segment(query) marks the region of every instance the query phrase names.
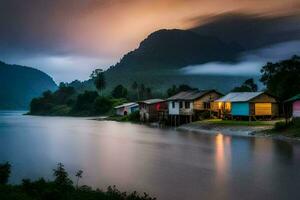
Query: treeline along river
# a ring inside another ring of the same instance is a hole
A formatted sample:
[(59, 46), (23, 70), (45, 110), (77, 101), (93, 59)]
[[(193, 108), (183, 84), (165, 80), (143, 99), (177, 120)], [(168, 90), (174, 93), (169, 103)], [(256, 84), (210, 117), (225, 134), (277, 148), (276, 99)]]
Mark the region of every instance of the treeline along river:
[(300, 199), (300, 143), (263, 138), (230, 137), (219, 134), (215, 136), (189, 132), (181, 132), (174, 129), (165, 129), (153, 128), (138, 124), (111, 122), (113, 121), (97, 121), (84, 118), (23, 116), (21, 112), (1, 111), (0, 116), (0, 162), (8, 161), (13, 165), (10, 183), (18, 183), (24, 178), (36, 179), (40, 177), (52, 179), (52, 170), (58, 162), (62, 162), (73, 177), (78, 169), (84, 170), (83, 178), (80, 183), (105, 189), (108, 185), (116, 185), (120, 190), (146, 192), (163, 200), (167, 199), (180, 200), (186, 199), (191, 200), (223, 199), (221, 200), (248, 199)]

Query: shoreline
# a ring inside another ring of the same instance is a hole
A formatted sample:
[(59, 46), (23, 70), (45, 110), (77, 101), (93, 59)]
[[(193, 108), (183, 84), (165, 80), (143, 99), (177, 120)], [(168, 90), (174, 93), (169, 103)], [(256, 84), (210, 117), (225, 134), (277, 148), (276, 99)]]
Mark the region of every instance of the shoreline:
[(274, 128), (271, 126), (235, 126), (225, 125), (227, 126), (218, 125), (206, 124), (202, 124), (198, 122), (192, 122), (194, 123), (186, 124), (177, 127), (176, 129), (182, 131), (192, 132), (210, 135), (216, 135), (221, 134), (229, 136), (249, 137), (262, 138), (268, 138), (287, 141), (293, 141), (300, 142), (300, 138), (294, 137), (290, 137), (280, 134), (274, 135), (276, 134), (267, 134), (266, 131), (270, 131)]

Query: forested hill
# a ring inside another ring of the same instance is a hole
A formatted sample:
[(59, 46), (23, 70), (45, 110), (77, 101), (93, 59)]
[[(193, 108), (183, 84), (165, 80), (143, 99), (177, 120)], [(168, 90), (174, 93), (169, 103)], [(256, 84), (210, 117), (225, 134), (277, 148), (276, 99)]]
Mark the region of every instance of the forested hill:
[[(213, 88), (223, 91), (227, 91), (240, 84), (249, 77), (213, 75), (185, 75), (180, 69), (187, 66), (192, 65), (202, 64), (215, 61), (220, 62), (235, 62), (239, 53), (243, 51), (242, 47), (234, 43), (226, 43), (220, 40), (216, 37), (204, 36), (188, 30), (180, 30), (176, 29), (168, 30), (163, 29), (150, 34), (146, 39), (141, 42), (138, 48), (128, 53), (115, 65), (110, 67), (105, 73), (108, 89), (109, 90), (118, 84), (122, 84), (128, 87), (135, 81), (142, 83), (152, 88), (153, 91), (164, 91), (173, 84), (186, 84), (203, 89), (208, 89)], [(87, 80), (84, 84), (88, 87), (91, 87), (92, 82)]]
[(43, 72), (32, 68), (23, 66), (15, 65), (9, 65), (0, 61), (0, 109), (28, 109), (29, 104), (32, 98), (40, 95), (46, 90), (56, 90), (57, 86), (50, 76)]

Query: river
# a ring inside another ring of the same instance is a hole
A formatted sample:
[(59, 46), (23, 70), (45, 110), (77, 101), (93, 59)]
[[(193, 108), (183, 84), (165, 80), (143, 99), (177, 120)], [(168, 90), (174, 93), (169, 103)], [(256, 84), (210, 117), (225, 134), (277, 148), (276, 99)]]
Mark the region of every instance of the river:
[(23, 116), (22, 112), (0, 111), (0, 162), (8, 161), (13, 165), (10, 183), (18, 183), (24, 178), (36, 179), (40, 177), (52, 178), (52, 170), (58, 162), (62, 162), (73, 178), (77, 170), (82, 169), (84, 173), (80, 184), (85, 184), (104, 189), (110, 185), (116, 185), (120, 190), (146, 192), (163, 200), (223, 200), (296, 199), (300, 199), (300, 143), (275, 140), (268, 138), (250, 138), (225, 136), (221, 134), (214, 136), (189, 132), (181, 132), (174, 129), (160, 129), (137, 124), (90, 120), (85, 118)]

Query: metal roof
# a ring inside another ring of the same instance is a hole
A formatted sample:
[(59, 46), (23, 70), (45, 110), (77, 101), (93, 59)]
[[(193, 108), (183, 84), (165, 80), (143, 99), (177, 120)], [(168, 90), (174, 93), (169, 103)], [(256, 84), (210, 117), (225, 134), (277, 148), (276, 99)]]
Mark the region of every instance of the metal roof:
[(139, 101), (139, 103), (151, 104), (160, 103), (158, 102), (163, 102), (166, 100), (160, 99), (147, 99), (149, 100)]
[(131, 107), (138, 106), (138, 104), (134, 102), (129, 102), (131, 103), (127, 103), (114, 107), (116, 109), (124, 107)]
[(216, 100), (216, 102), (245, 102), (249, 101), (254, 98), (264, 93), (265, 92), (232, 92), (228, 94), (221, 98)]
[(285, 101), (286, 102), (293, 102), (299, 100), (300, 100), (300, 94), (297, 95)]
[(213, 90), (191, 90), (189, 91), (184, 91), (180, 92), (177, 94), (168, 98), (167, 100), (169, 101), (172, 100), (194, 100), (201, 97), (209, 92), (215, 91)]

